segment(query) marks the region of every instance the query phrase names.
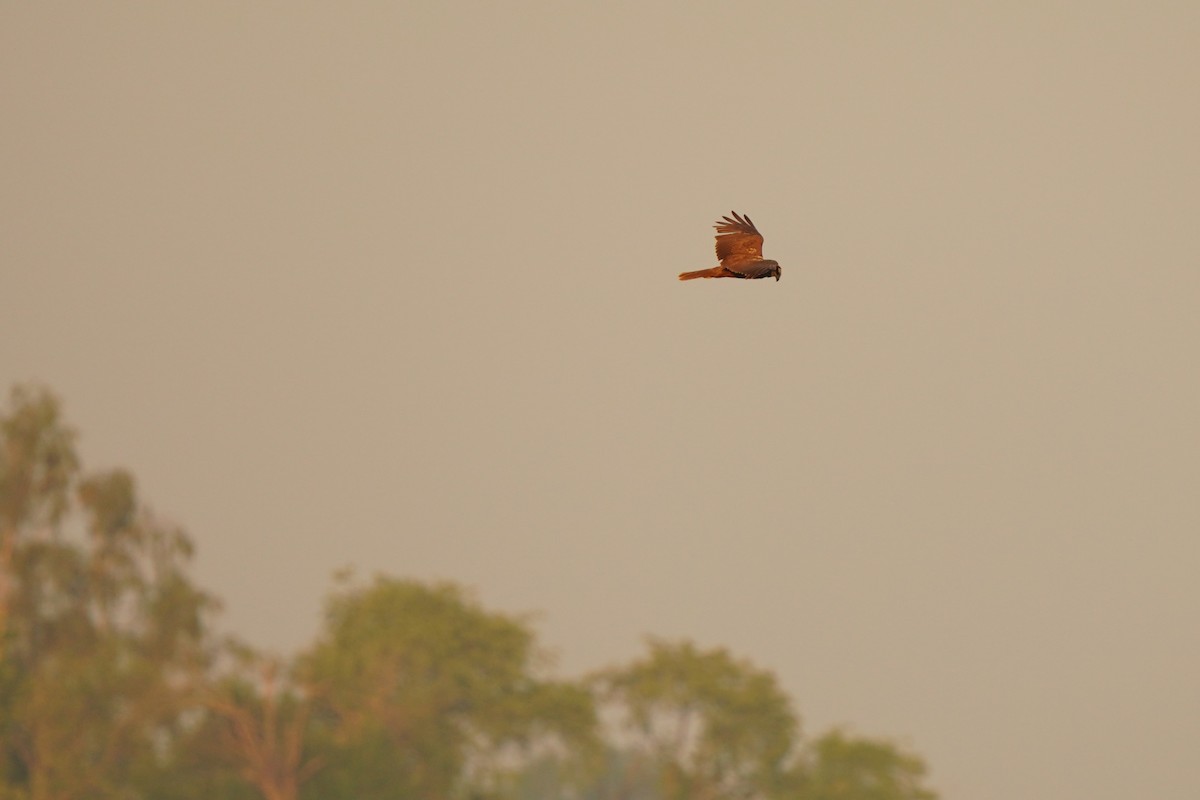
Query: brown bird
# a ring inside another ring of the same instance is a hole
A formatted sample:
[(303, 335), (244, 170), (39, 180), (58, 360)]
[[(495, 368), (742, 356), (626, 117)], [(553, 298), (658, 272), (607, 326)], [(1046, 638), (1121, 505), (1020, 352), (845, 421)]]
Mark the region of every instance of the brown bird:
[(762, 258), (763, 238), (749, 217), (732, 212), (733, 217), (724, 217), (714, 225), (717, 231), (715, 249), (720, 265), (709, 269), (680, 273), (679, 280), (689, 280), (699, 278), (725, 278), (758, 279), (774, 276), (777, 282), (781, 275), (781, 268), (777, 261)]

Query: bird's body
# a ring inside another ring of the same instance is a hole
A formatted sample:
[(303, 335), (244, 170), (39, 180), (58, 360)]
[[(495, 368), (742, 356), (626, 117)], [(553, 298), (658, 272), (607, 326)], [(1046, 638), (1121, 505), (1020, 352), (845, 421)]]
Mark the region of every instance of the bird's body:
[(743, 216), (731, 211), (732, 218), (727, 216), (713, 226), (717, 229), (715, 249), (720, 265), (709, 269), (680, 273), (679, 280), (689, 280), (699, 278), (722, 278), (759, 279), (773, 276), (778, 281), (781, 275), (781, 267), (777, 261), (762, 258), (763, 238), (748, 216)]

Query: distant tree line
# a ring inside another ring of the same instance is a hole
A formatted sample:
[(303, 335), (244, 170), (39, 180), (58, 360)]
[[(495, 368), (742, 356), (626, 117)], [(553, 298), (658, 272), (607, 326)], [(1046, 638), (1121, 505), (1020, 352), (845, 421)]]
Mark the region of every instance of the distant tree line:
[(292, 658), (277, 658), (216, 631), (217, 598), (194, 583), (188, 571), (194, 543), (183, 531), (150, 513), (137, 496), (134, 478), (124, 470), (84, 473), (57, 398), (42, 388), (17, 386), (0, 416), (0, 800), (196, 800), (212, 798), (282, 800), (685, 800), (933, 800), (922, 759), (892, 743), (834, 731), (803, 739), (792, 703), (772, 674), (719, 648), (651, 639), (642, 658), (573, 681), (548, 676), (533, 630), (524, 618), (486, 610), (462, 587), (381, 577), (362, 585), (343, 577), (328, 598), (323, 628), (313, 643)]

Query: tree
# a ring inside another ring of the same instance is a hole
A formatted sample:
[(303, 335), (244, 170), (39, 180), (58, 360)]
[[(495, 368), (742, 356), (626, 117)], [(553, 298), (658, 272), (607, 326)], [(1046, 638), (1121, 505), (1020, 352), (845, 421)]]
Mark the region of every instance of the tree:
[(312, 700), (303, 690), (289, 684), (286, 672), (279, 660), (262, 656), (247, 647), (235, 647), (238, 668), (205, 690), (201, 702), (218, 719), (216, 736), (221, 753), (238, 765), (240, 775), (257, 789), (265, 800), (296, 800), (301, 785), (324, 764), (321, 756), (307, 752), (308, 725)]
[(819, 738), (808, 747), (794, 774), (797, 800), (936, 800), (936, 793), (922, 785), (927, 767), (919, 757), (906, 753), (888, 741), (851, 737), (836, 729)]
[(10, 414), (0, 420), (0, 592), (0, 655), (6, 645), (13, 583), (13, 562), (18, 543), (34, 531), (47, 529), (57, 525), (67, 510), (70, 484), (77, 474), (78, 462), (74, 446), (76, 433), (61, 421), (59, 401), (49, 391), (17, 386), (12, 390), (10, 403), (13, 408)]
[(426, 585), (380, 577), (370, 587), (343, 590), (329, 599), (325, 632), (303, 662), (306, 682), (319, 688), (317, 714), (328, 727), (332, 752), (330, 766), (313, 780), (313, 796), (439, 800), (465, 791), (497, 793), (503, 776), (520, 755), (535, 746), (586, 747), (594, 736), (594, 713), (590, 695), (583, 687), (541, 679), (536, 672), (538, 657), (532, 632), (523, 619), (485, 611), (453, 584)]
[(602, 696), (622, 709), (627, 728), (633, 735), (633, 748), (651, 756), (657, 765), (662, 797), (711, 799), (767, 797), (782, 784), (799, 725), (788, 699), (771, 673), (735, 659), (724, 649), (700, 650), (691, 642), (673, 643), (650, 639), (648, 656), (627, 666), (598, 674), (594, 680)]
[[(719, 649), (650, 639), (646, 656), (578, 682), (550, 680), (527, 619), (486, 610), (455, 584), (429, 584), (381, 577), (362, 587), (345, 583), (329, 598), (324, 629), (314, 644), (294, 660), (266, 657), (247, 645), (217, 642), (210, 629), (217, 600), (192, 583), (188, 570), (194, 547), (185, 532), (150, 513), (140, 500), (133, 475), (119, 469), (84, 474), (56, 397), (44, 390), (17, 387), (0, 415), (0, 800), (198, 800), (209, 797), (243, 800), (383, 799), (476, 800), (933, 800), (922, 760), (886, 741), (850, 737), (837, 729), (808, 744), (799, 743), (797, 715), (772, 674)], [(626, 724), (601, 738), (596, 700), (609, 720)]]
[[(37, 800), (127, 796), (138, 772), (150, 768), (161, 742), (178, 729), (187, 706), (186, 688), (208, 659), (205, 622), (216, 601), (192, 585), (185, 570), (193, 548), (183, 532), (161, 523), (139, 506), (132, 477), (119, 469), (81, 478), (73, 445), (74, 433), (62, 423), (56, 399), (47, 392), (16, 390), (11, 412), (1, 419), (0, 524), (4, 527), (0, 573), (3, 578), (3, 649), (0, 660), (0, 783), (11, 794)], [(85, 536), (68, 536), (62, 524), (73, 510), (78, 514)]]

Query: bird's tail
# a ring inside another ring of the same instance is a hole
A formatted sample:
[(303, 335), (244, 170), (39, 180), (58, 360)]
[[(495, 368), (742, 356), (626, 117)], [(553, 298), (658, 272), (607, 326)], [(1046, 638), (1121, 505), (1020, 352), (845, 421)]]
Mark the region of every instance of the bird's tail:
[(679, 280), (688, 280), (700, 278), (709, 278), (720, 277), (723, 273), (723, 269), (720, 265), (709, 269), (687, 272), (682, 273), (678, 275)]

